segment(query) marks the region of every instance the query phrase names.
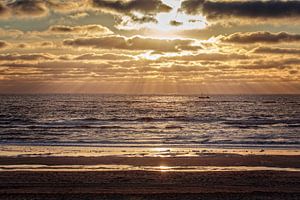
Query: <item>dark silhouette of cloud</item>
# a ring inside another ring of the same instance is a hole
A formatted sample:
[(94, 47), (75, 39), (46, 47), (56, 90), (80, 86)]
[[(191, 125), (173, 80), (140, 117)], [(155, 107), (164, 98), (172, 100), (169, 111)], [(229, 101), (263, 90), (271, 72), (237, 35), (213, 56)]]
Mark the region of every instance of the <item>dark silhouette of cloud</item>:
[(4, 41), (0, 41), (0, 49), (4, 48), (8, 46), (8, 43)]
[(220, 0), (222, 1), (202, 0), (185, 0), (182, 4), (181, 9), (185, 12), (191, 14), (204, 14), (207, 18), (212, 19), (227, 17), (235, 17), (258, 18), (271, 18), (294, 17), (300, 17), (300, 1), (292, 0), (294, 1), (273, 0), (269, 0), (265, 1), (259, 0), (251, 1), (253, 0), (237, 1), (228, 1)]
[(128, 1), (116, 0), (112, 1), (108, 0), (92, 0), (92, 6), (96, 8), (101, 9), (123, 13), (129, 13), (135, 11), (137, 11), (143, 13), (151, 13), (155, 14), (161, 12), (169, 12), (172, 8), (169, 6), (165, 4), (160, 0), (132, 0)]
[[(95, 9), (101, 10), (101, 11), (114, 13), (118, 15), (124, 15), (128, 16), (130, 17), (132, 22), (141, 24), (143, 23), (147, 23), (151, 22), (153, 23), (157, 23), (157, 19), (155, 17), (156, 14), (163, 12), (168, 12), (172, 10), (173, 9), (169, 6), (165, 4), (160, 0), (131, 0), (127, 1), (121, 0), (91, 0), (91, 6)], [(134, 13), (136, 12), (140, 12), (139, 13), (143, 14), (143, 16), (138, 16)], [(123, 21), (121, 20), (119, 19), (119, 21)], [(119, 16), (116, 18), (121, 17)]]
[(171, 20), (169, 24), (173, 26), (179, 26), (183, 24), (183, 23), (175, 20)]
[(46, 14), (47, 12), (48, 14), (48, 9), (46, 5), (46, 2), (48, 1), (34, 0), (17, 0), (19, 1), (14, 1), (6, 5), (14, 15), (21, 16), (25, 15), (32, 16), (41, 16)]
[(106, 53), (104, 54), (99, 54), (87, 53), (89, 54), (85, 54), (75, 57), (76, 60), (130, 60), (134, 58), (131, 56), (119, 54)]
[(7, 7), (1, 2), (0, 3), (0, 17), (4, 17), (2, 16), (6, 17), (7, 17), (7, 16), (9, 12)]
[(56, 25), (51, 26), (49, 29), (52, 32), (62, 33), (71, 34), (69, 33), (82, 34), (94, 33), (105, 34), (111, 34), (112, 32), (107, 28), (100, 25), (92, 24), (90, 25), (74, 26)]
[(181, 39), (176, 39), (172, 40), (164, 39), (146, 38), (137, 36), (129, 38), (121, 36), (115, 35), (113, 36), (100, 37), (92, 38), (87, 38), (69, 39), (64, 41), (63, 44), (68, 46), (79, 47), (90, 47), (94, 48), (113, 49), (136, 50), (148, 50), (165, 51), (169, 52), (174, 51), (179, 51), (181, 46), (188, 46), (192, 44), (193, 40)]
[(77, 1), (51, 0), (3, 0), (0, 4), (0, 16), (2, 16), (7, 17), (7, 16), (20, 18), (21, 17), (41, 17), (47, 15), (48, 15), (49, 11), (52, 10), (56, 12), (70, 12), (75, 11), (84, 7), (88, 5), (86, 1)]
[(161, 59), (162, 61), (173, 60), (194, 61), (221, 61), (236, 60), (249, 59), (249, 57), (248, 56), (243, 54), (229, 53), (228, 54), (222, 53), (197, 53), (199, 54), (187, 55), (180, 56), (166, 57), (162, 57)]
[(242, 33), (238, 32), (240, 33), (235, 33), (228, 36), (221, 37), (221, 41), (225, 42), (236, 43), (244, 43), (246, 44), (251, 43), (271, 43), (290, 42), (300, 42), (300, 34), (292, 34), (284, 32), (277, 33), (263, 32), (252, 32)]
[(273, 54), (300, 54), (300, 49), (288, 48), (282, 48), (266, 47), (259, 47), (253, 50), (255, 51), (252, 52), (256, 53)]
[(3, 61), (10, 61), (27, 60), (42, 60), (40, 59), (47, 60), (52, 60), (53, 58), (53, 57), (47, 54), (39, 53), (35, 53), (33, 54), (1, 54), (0, 56), (0, 60)]
[(32, 18), (37, 17), (42, 17), (46, 16), (50, 13), (55, 12), (66, 13), (70, 13), (86, 11), (100, 11), (109, 13), (114, 15), (116, 20), (121, 20), (122, 16), (129, 16), (132, 22), (141, 24), (150, 22), (157, 23), (156, 14), (163, 12), (169, 12), (173, 8), (165, 4), (160, 0), (84, 0), (80, 1), (50, 0), (5, 0), (0, 2), (0, 18), (6, 18), (10, 17), (17, 18), (28, 17)]
[(147, 15), (140, 17), (134, 15), (130, 15), (131, 19), (133, 22), (142, 24), (143, 23), (148, 23), (153, 22), (151, 23), (156, 23), (159, 21), (153, 16), (147, 16)]

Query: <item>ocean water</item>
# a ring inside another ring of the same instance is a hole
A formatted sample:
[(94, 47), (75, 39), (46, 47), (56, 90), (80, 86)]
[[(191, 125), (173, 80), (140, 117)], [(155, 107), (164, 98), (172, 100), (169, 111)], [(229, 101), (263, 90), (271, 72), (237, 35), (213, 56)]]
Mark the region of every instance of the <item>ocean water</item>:
[(294, 95), (247, 95), (241, 96), (235, 95), (214, 95), (207, 99), (201, 99), (196, 96), (177, 96), (169, 95), (165, 96), (147, 95), (138, 96), (128, 95), (92, 95), (66, 94), (52, 95), (0, 95), (0, 143), (4, 144), (45, 145), (118, 146), (181, 146), (187, 147), (192, 146), (235, 146), (242, 147), (247, 146), (300, 148), (300, 96)]

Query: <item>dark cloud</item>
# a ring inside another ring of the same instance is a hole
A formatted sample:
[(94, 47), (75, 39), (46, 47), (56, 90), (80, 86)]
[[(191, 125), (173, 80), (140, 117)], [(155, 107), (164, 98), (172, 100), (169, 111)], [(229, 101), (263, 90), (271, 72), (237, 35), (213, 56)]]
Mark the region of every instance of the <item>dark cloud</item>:
[(259, 59), (255, 60), (251, 60), (248, 62), (240, 63), (235, 66), (236, 68), (243, 69), (258, 69), (256, 70), (263, 69), (276, 69), (280, 70), (290, 68), (299, 66), (300, 62), (300, 59), (296, 58), (289, 58), (287, 59), (268, 59), (270, 60), (264, 59), (265, 60)]
[(28, 46), (26, 44), (22, 43), (16, 46), (19, 48), (26, 48)]
[(182, 39), (176, 39), (172, 40), (164, 39), (146, 38), (137, 36), (128, 38), (121, 36), (105, 36), (107, 37), (88, 38), (70, 39), (63, 42), (64, 45), (78, 47), (88, 47), (108, 49), (113, 49), (136, 50), (145, 50), (168, 51), (179, 51), (181, 46), (188, 46), (192, 44), (193, 40)]
[(109, 64), (105, 63), (90, 63), (75, 61), (45, 61), (47, 62), (43, 62), (23, 63), (18, 63), (14, 62), (2, 64), (1, 66), (5, 66), (13, 68), (35, 68), (45, 72), (52, 73), (60, 73), (63, 71), (69, 71), (72, 69), (77, 68), (82, 70), (80, 71), (84, 71), (89, 74), (91, 70), (99, 70), (109, 69), (113, 68), (113, 66)]
[(296, 1), (270, 0), (264, 1), (260, 0), (250, 1), (252, 0), (238, 1), (228, 1), (220, 0), (222, 1), (202, 0), (186, 0), (182, 2), (181, 9), (185, 12), (191, 14), (204, 14), (207, 18), (212, 19), (227, 17), (236, 17), (259, 18), (271, 18), (294, 17), (300, 17), (300, 1)]
[(0, 16), (7, 16), (8, 12), (8, 8), (1, 2), (0, 3)]
[(299, 71), (297, 70), (291, 70), (288, 72), (292, 75), (298, 74)]
[(75, 31), (74, 30), (74, 28), (69, 26), (57, 25), (53, 26), (52, 25), (49, 29), (50, 31), (59, 32), (67, 32), (67, 33)]
[(0, 41), (0, 49), (4, 48), (8, 46), (8, 43), (4, 41)]
[(128, 1), (120, 0), (92, 0), (92, 5), (96, 8), (111, 11), (120, 13), (124, 13), (126, 14), (131, 12), (136, 11), (143, 13), (152, 13), (154, 14), (162, 12), (169, 12), (172, 8), (169, 6), (165, 4), (160, 0), (132, 0)]
[(196, 72), (203, 71), (208, 71), (209, 69), (209, 68), (201, 66), (190, 66), (178, 64), (174, 64), (169, 67), (149, 67), (151, 66), (143, 67), (139, 67), (138, 70), (140, 72), (157, 72), (174, 73), (179, 73), (177, 72), (184, 73)]
[(247, 44), (252, 43), (271, 43), (290, 42), (299, 42), (300, 40), (300, 34), (292, 34), (284, 32), (277, 33), (263, 32), (248, 32), (246, 33), (235, 33), (228, 36), (221, 37), (221, 41), (226, 42)]
[[(160, 0), (131, 0), (127, 1), (121, 0), (91, 0), (92, 2), (92, 7), (93, 7), (102, 11), (106, 12), (110, 12), (118, 14), (126, 15), (130, 17), (132, 22), (141, 24), (143, 23), (147, 23), (151, 22), (153, 23), (157, 23), (157, 19), (155, 17), (156, 14), (163, 12), (168, 12), (172, 10), (173, 9), (169, 6), (165, 4)], [(119, 24), (125, 24), (129, 22), (127, 21), (123, 22), (125, 21), (120, 18), (121, 17), (116, 17), (117, 19), (119, 18)], [(138, 16), (133, 13), (138, 12), (142, 14), (144, 15), (142, 16)]]
[(105, 53), (107, 54), (99, 54), (87, 53), (89, 54), (85, 54), (75, 57), (76, 60), (103, 60), (101, 59), (106, 60), (130, 60), (134, 58), (131, 56), (119, 54)]
[(46, 2), (48, 1), (36, 0), (15, 0), (10, 3), (6, 4), (6, 5), (14, 15), (19, 16), (27, 15), (32, 16), (40, 16), (44, 15), (48, 13), (48, 9), (46, 5)]
[(183, 24), (183, 23), (175, 20), (171, 20), (169, 24), (173, 26), (179, 26)]
[(52, 42), (48, 41), (44, 42), (43, 42), (40, 44), (42, 48), (43, 47), (52, 46), (54, 44)]
[(4, 13), (12, 17), (39, 17), (47, 15), (49, 12), (51, 10), (55, 12), (70, 12), (82, 9), (83, 7), (87, 7), (88, 5), (86, 1), (75, 1), (55, 0), (3, 0), (3, 1), (0, 5), (0, 17)]
[(129, 16), (131, 21), (137, 23), (157, 23), (157, 19), (155, 17), (158, 13), (171, 11), (173, 9), (171, 7), (165, 4), (160, 0), (84, 0), (80, 1), (52, 0), (6, 0), (0, 3), (0, 17), (4, 18), (9, 17), (21, 18), (22, 17), (40, 17), (47, 16), (50, 12), (71, 13), (80, 12), (90, 10), (97, 10), (114, 14), (116, 19), (120, 19), (124, 16)]
[(142, 24), (143, 23), (148, 23), (153, 22), (151, 23), (156, 23), (158, 22), (156, 18), (150, 15), (151, 16), (145, 16), (139, 17), (134, 15), (130, 15), (131, 19), (133, 22)]
[(233, 53), (234, 54), (227, 53), (229, 54), (221, 53), (199, 53), (197, 54), (181, 56), (167, 57), (160, 58), (165, 61), (168, 60), (175, 60), (194, 61), (223, 61), (234, 60), (242, 59), (246, 59), (250, 58), (246, 55), (241, 54), (237, 54)]
[(1, 54), (0, 56), (0, 60), (3, 61), (10, 61), (27, 60), (41, 60), (41, 59), (45, 60), (49, 60), (53, 59), (53, 56), (46, 54), (38, 53), (34, 53), (36, 54), (20, 54), (22, 55), (18, 54)]
[(259, 47), (253, 50), (255, 51), (252, 52), (256, 53), (271, 54), (300, 54), (300, 49), (288, 48), (281, 48), (265, 47)]
[(49, 27), (49, 30), (53, 32), (61, 33), (65, 33), (67, 34), (71, 33), (84, 34), (91, 34), (89, 33), (96, 34), (107, 34), (112, 33), (109, 29), (100, 25), (97, 25), (93, 24), (95, 25), (90, 25), (74, 26), (56, 25)]

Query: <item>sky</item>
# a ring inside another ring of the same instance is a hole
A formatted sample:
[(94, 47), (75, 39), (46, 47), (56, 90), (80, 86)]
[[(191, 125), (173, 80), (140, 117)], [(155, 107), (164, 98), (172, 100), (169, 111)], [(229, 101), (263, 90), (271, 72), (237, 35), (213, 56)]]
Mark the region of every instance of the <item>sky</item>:
[(300, 94), (300, 1), (296, 0), (175, 0), (9, 0), (0, 0), (0, 93), (113, 93), (136, 94), (265, 94)]

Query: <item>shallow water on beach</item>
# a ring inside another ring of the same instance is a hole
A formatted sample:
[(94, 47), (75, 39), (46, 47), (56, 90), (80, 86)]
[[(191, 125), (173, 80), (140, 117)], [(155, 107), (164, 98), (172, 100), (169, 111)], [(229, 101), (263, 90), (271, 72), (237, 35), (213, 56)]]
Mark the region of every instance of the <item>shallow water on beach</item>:
[(172, 95), (164, 96), (147, 95), (141, 96), (119, 95), (0, 95), (0, 140), (2, 144), (37, 144), (41, 145), (110, 146), (189, 146), (193, 145), (232, 146), (288, 147), (298, 148), (300, 144), (300, 95), (278, 95), (252, 96), (214, 95), (207, 99), (202, 99), (197, 96), (176, 96)]

